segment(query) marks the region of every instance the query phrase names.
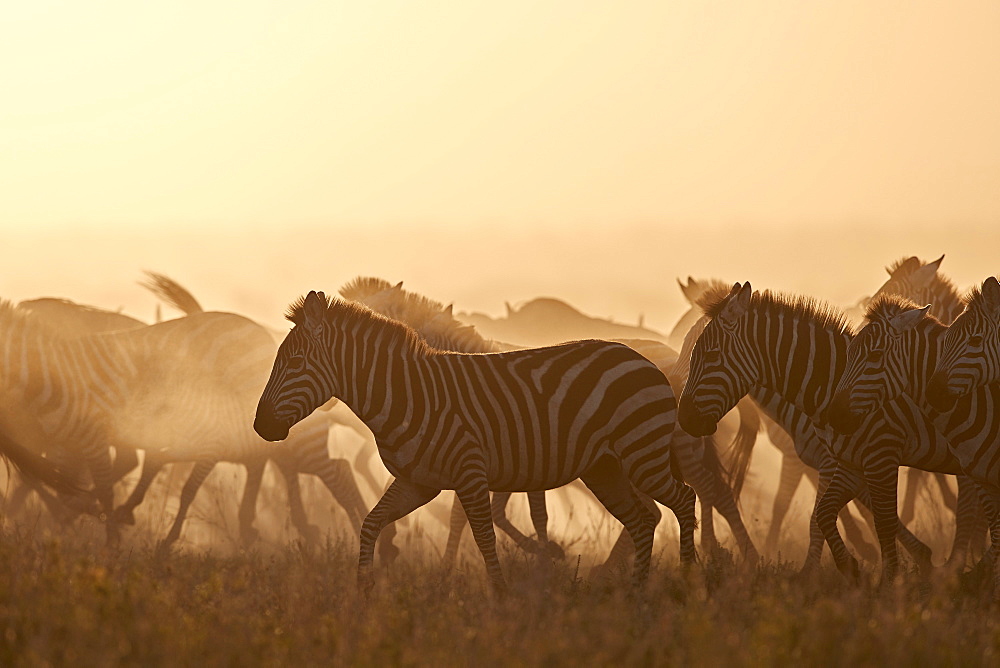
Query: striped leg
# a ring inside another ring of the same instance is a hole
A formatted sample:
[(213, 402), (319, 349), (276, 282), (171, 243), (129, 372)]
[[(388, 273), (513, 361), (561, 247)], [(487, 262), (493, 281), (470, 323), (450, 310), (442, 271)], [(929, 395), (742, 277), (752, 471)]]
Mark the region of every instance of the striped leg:
[(358, 570), (358, 585), (362, 593), (368, 594), (374, 585), (374, 574), (373, 565), (375, 544), (383, 528), (429, 502), (439, 494), (440, 490), (421, 486), (411, 482), (395, 479), (363, 522), (360, 537), (360, 546)]
[[(241, 542), (244, 546), (250, 545), (257, 540), (259, 533), (253, 526), (256, 513), (256, 504), (267, 459), (260, 457), (244, 462), (247, 473), (245, 485), (238, 516), (239, 522), (239, 530)], [(289, 504), (293, 502), (289, 491)], [(292, 512), (294, 518), (294, 507)]]
[[(657, 519), (644, 506), (634, 492), (631, 484), (624, 474), (619, 463), (610, 457), (603, 457), (580, 478), (607, 509), (623, 524), (634, 545), (635, 559), (633, 566), (633, 584), (637, 587), (643, 586), (648, 578), (654, 533)], [(695, 516), (692, 497), (691, 520)], [(690, 547), (693, 549), (693, 527)]]
[(458, 551), (465, 529), (468, 525), (467, 517), (458, 496), (456, 495), (453, 502), (450, 517), (449, 528), (449, 532), (443, 561), (446, 568), (454, 568), (457, 558)]
[(898, 467), (891, 462), (877, 467), (866, 467), (865, 478), (868, 484), (877, 533), (882, 555), (882, 569), (880, 586), (884, 587), (891, 584), (898, 571), (898, 555), (896, 545), (898, 519), (897, 504)]
[(973, 536), (980, 526), (978, 520), (981, 513), (979, 487), (970, 477), (960, 474), (957, 478), (958, 484), (958, 492), (955, 507), (955, 514), (956, 528), (951, 553), (945, 565), (949, 567), (964, 568), (968, 555)]
[(359, 532), (364, 518), (367, 513), (367, 508), (357, 483), (352, 467), (347, 460), (340, 458), (331, 458), (327, 456), (319, 462), (299, 462), (298, 472), (311, 474), (319, 477), (330, 492), (336, 502), (344, 509), (355, 532)]
[(989, 521), (991, 545), (974, 571), (982, 571), (992, 563), (993, 597), (995, 601), (1000, 602), (1000, 558), (997, 557), (1000, 553), (1000, 488), (990, 485), (980, 485), (982, 505)]
[(679, 523), (680, 541), (680, 557), (682, 563), (689, 564), (697, 561), (694, 541), (694, 531), (697, 525), (695, 514), (696, 495), (693, 489), (675, 477), (668, 467), (650, 467), (647, 462), (634, 461), (630, 463), (626, 462), (624, 467), (625, 473), (639, 491), (672, 510)]
[(114, 502), (112, 474), (112, 463), (109, 448), (101, 446), (92, 446), (86, 449), (84, 456), (90, 470), (94, 483), (95, 494), (101, 509), (101, 517), (106, 526), (106, 540), (108, 545), (116, 545), (119, 540), (118, 524), (114, 516)]
[(916, 500), (919, 494), (921, 487), (921, 483), (925, 483), (929, 478), (929, 474), (922, 470), (910, 468), (908, 472), (902, 505), (899, 511), (899, 520), (905, 524), (910, 524), (916, 515)]
[[(836, 564), (841, 573), (853, 580), (857, 580), (860, 574), (858, 562), (848, 551), (839, 533), (836, 522), (840, 511), (856, 494), (853, 476), (837, 463), (835, 470), (825, 491), (817, 497), (814, 513), (815, 520), (832, 552)], [(807, 559), (806, 569), (810, 568), (814, 561)], [(821, 470), (821, 487), (825, 471)], [(815, 559), (815, 564), (818, 564), (818, 554)]]
[(505, 588), (505, 582), (496, 550), (496, 540), (488, 484), (485, 473), (466, 480), (466, 484), (456, 491), (468, 518), (473, 535), (485, 561), (487, 572), (494, 590), (501, 593)]
[(217, 462), (209, 460), (198, 460), (182, 490), (178, 512), (174, 522), (166, 536), (157, 548), (161, 552), (167, 551), (180, 536), (181, 528), (186, 517), (187, 512), (196, 495), (198, 490)]
[(536, 538), (539, 543), (543, 554), (554, 559), (565, 559), (565, 554), (562, 548), (558, 543), (549, 540), (547, 531), (548, 517), (546, 502), (546, 495), (544, 491), (527, 492), (531, 520), (536, 533)]

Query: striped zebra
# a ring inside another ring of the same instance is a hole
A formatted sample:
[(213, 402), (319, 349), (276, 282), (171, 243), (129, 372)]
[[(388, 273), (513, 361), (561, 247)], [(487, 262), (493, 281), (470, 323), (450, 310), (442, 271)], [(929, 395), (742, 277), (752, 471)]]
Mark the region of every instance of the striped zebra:
[(928, 386), (927, 398), (935, 409), (943, 413), (951, 410), (959, 398), (978, 388), (1000, 381), (1000, 284), (994, 276), (985, 280), (980, 288), (974, 290), (964, 299), (965, 311), (950, 324), (939, 360)]
[(580, 477), (611, 513), (625, 525), (636, 547), (632, 581), (639, 586), (648, 579), (654, 528), (660, 515), (652, 499), (671, 507), (680, 525), (682, 562), (694, 562), (695, 494), (672, 470), (669, 443), (676, 411), (674, 395), (662, 373), (653, 364), (624, 345), (598, 341), (586, 341), (545, 348), (489, 354), (461, 354), (433, 351), (412, 329), (363, 307), (312, 292), (292, 305), (286, 315), (295, 325), (282, 343), (258, 406), (253, 428), (266, 440), (286, 439), (290, 428), (335, 395), (344, 402), (373, 430), (381, 457), (395, 480), (366, 519), (361, 533), (358, 580), (364, 592), (374, 586), (373, 547), (382, 527), (433, 500), (442, 489), (455, 489), (464, 507), (494, 588), (503, 589), (504, 579), (496, 551), (489, 492), (550, 490)]
[[(835, 467), (825, 441), (816, 437), (816, 431), (793, 405), (780, 401), (770, 410), (764, 410), (748, 395), (737, 403), (741, 421), (740, 431), (753, 422), (753, 415), (766, 428), (770, 442), (782, 453), (778, 487), (773, 501), (771, 519), (765, 543), (765, 551), (770, 554), (776, 550), (781, 527), (790, 508), (793, 497), (803, 477), (810, 481), (820, 497)], [(731, 286), (716, 279), (698, 281), (689, 277), (686, 285), (678, 281), (691, 306), (672, 331), (670, 340), (674, 341), (679, 328), (684, 324), (687, 328), (680, 345), (679, 363), (673, 369), (671, 380), (675, 388), (683, 388), (687, 380), (688, 367), (693, 347), (710, 319), (703, 314), (705, 305), (715, 303), (728, 295)], [(839, 514), (848, 538), (867, 560), (876, 558), (877, 554), (864, 538), (861, 526), (846, 508)], [(815, 522), (811, 520), (810, 539), (806, 569), (818, 566), (824, 539)], [(733, 462), (732, 469), (745, 475), (754, 443), (738, 435), (730, 451), (742, 454), (748, 460)], [(743, 482), (737, 478), (733, 484), (738, 497)], [(859, 502), (867, 501), (867, 493), (862, 484)], [(818, 472), (822, 469), (828, 472), (821, 486)]]
[[(217, 460), (250, 460), (255, 452), (262, 463), (274, 450), (251, 432), (247, 424), (276, 345), (263, 329), (238, 315), (208, 313), (145, 327), (81, 336), (59, 336), (40, 318), (6, 303), (0, 303), (0, 385), (6, 400), (0, 408), (0, 418), (20, 441), (42, 450), (53, 448), (72, 454), (89, 472), (106, 523), (109, 542), (116, 542), (122, 513), (115, 512), (113, 490), (114, 472), (109, 445), (120, 451), (143, 449), (151, 463), (175, 460), (198, 460), (166, 544), (177, 538), (189, 500)], [(358, 494), (352, 512), (359, 527), (364, 506)]]
[[(358, 301), (381, 314), (409, 325), (434, 348), (447, 351), (472, 353), (495, 352), (516, 349), (512, 345), (485, 340), (472, 326), (464, 325), (454, 318), (452, 308), (402, 289), (402, 284), (392, 285), (387, 281), (375, 278), (358, 278), (340, 289), (341, 296)], [(694, 488), (702, 504), (702, 544), (709, 550), (718, 546), (713, 534), (709, 535), (706, 526), (712, 528), (712, 509), (717, 508), (729, 524), (741, 551), (753, 563), (759, 556), (744, 524), (734, 497), (734, 492), (724, 477), (714, 444), (707, 445), (675, 429), (672, 446), (685, 481)], [(557, 554), (548, 541), (546, 529), (547, 513), (544, 503), (544, 493), (539, 492), (533, 500), (529, 494), (529, 506), (541, 548), (514, 528), (502, 513), (510, 498), (509, 492), (494, 493), (494, 521), (525, 550), (535, 552), (541, 549)], [(673, 387), (681, 387), (684, 381), (673, 373), (679, 355), (660, 342), (633, 339), (617, 339), (654, 363), (666, 376)], [(741, 413), (742, 421), (733, 448), (737, 452), (749, 452), (756, 438), (758, 423), (750, 421)], [(446, 553), (446, 562), (450, 563), (457, 549), (457, 541), (466, 522), (457, 501), (452, 517), (460, 524), (453, 524)], [(740, 487), (749, 462), (747, 457), (735, 466), (732, 473), (733, 483)], [(613, 554), (624, 556), (630, 546), (620, 542)]]
[[(952, 281), (941, 274), (940, 267), (944, 259), (943, 255), (935, 260), (925, 262), (914, 256), (902, 258), (885, 268), (890, 278), (874, 293), (867, 306), (883, 296), (899, 296), (920, 304), (930, 304), (929, 312), (943, 324), (950, 325), (964, 311), (964, 303)], [(956, 497), (943, 474), (910, 469), (899, 517), (905, 524), (915, 517), (915, 504), (920, 483), (930, 477), (934, 478), (945, 505), (956, 514), (956, 530), (951, 553), (947, 562), (954, 565), (963, 565), (973, 542), (979, 544), (985, 535), (986, 519), (978, 502), (978, 495), (970, 480), (959, 480), (959, 488), (965, 492)]]
[[(851, 429), (861, 413), (902, 397), (912, 398), (919, 405), (931, 408), (928, 393), (929, 383), (944, 359), (944, 351), (949, 329), (928, 313), (928, 308), (898, 297), (885, 297), (873, 303), (869, 310), (869, 324), (859, 332), (849, 351), (848, 365), (838, 389), (836, 408), (845, 427)], [(935, 415), (934, 424), (943, 435), (961, 469), (976, 485), (990, 521), (991, 553), (995, 552), (1000, 541), (1000, 464), (1000, 383), (989, 383), (973, 389), (954, 401), (949, 411)], [(987, 301), (979, 291), (970, 300), (970, 319), (974, 320)]]
[[(896, 512), (896, 479), (899, 464), (957, 473), (958, 464), (914, 403), (899, 400), (869, 414), (855, 435), (834, 437), (824, 419), (844, 365), (850, 337), (844, 317), (836, 311), (806, 299), (790, 299), (768, 293), (754, 293), (749, 284), (736, 284), (728, 296), (705, 311), (711, 319), (692, 353), (690, 378), (678, 410), (682, 427), (692, 433), (710, 433), (718, 419), (744, 395), (760, 387), (794, 405), (824, 434), (837, 461), (835, 474), (813, 511), (841, 572), (856, 578), (858, 571), (857, 561), (847, 552), (836, 528), (836, 516), (858, 490), (848, 482), (850, 468), (862, 472), (868, 485), (882, 556), (883, 583), (892, 579), (899, 565), (895, 543), (900, 526)], [(930, 550), (917, 540), (911, 553), (925, 572), (930, 566)], [(769, 403), (764, 397), (761, 403), (766, 409)]]

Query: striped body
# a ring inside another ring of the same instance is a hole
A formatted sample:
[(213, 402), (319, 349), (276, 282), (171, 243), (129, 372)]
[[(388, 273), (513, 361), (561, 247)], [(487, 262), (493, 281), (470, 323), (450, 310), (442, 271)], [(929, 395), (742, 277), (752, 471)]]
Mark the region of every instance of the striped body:
[[(903, 400), (885, 410), (868, 413), (855, 433), (846, 437), (833, 435), (825, 419), (837, 382), (844, 369), (849, 338), (844, 319), (832, 311), (820, 309), (810, 302), (791, 302), (769, 295), (754, 295), (749, 285), (737, 288), (709, 312), (713, 317), (693, 351), (688, 388), (682, 398), (679, 417), (685, 429), (705, 430), (755, 385), (770, 389), (808, 416), (826, 436), (840, 468), (852, 467), (863, 472), (869, 486), (883, 558), (883, 575), (891, 578), (897, 567), (895, 546), (898, 524), (896, 513), (896, 483), (900, 464), (955, 473), (959, 466), (916, 406)], [(856, 562), (831, 541), (837, 541), (836, 514), (854, 494), (843, 473), (837, 473), (816, 508), (817, 519), (842, 571), (856, 573)], [(929, 566), (929, 552), (920, 557)]]
[(373, 431), (383, 462), (396, 479), (364, 524), (359, 576), (365, 587), (370, 579), (370, 547), (383, 526), (429, 501), (442, 489), (455, 489), (462, 500), (494, 585), (502, 585), (489, 506), (489, 491), (531, 491), (555, 488), (580, 477), (626, 526), (636, 544), (636, 581), (646, 580), (654, 519), (634, 495), (631, 486), (672, 508), (681, 520), (682, 558), (693, 559), (694, 493), (672, 476), (669, 445), (677, 408), (673, 393), (663, 374), (647, 360), (624, 345), (588, 340), (546, 348), (486, 354), (458, 354), (432, 350), (412, 329), (357, 305), (333, 301), (311, 292), (289, 315), (296, 325), (282, 344), (258, 406), (255, 429), (269, 441), (284, 438), (292, 426), (334, 395), (346, 403)]

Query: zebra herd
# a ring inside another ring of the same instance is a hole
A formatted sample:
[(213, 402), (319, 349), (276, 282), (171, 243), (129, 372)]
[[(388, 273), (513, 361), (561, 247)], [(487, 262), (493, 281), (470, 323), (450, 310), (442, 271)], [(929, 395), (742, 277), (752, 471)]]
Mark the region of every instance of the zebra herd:
[[(926, 577), (932, 568), (930, 548), (900, 520), (897, 492), (900, 465), (936, 478), (955, 516), (956, 530), (949, 563), (961, 570), (989, 527), (989, 542), (976, 567), (1000, 582), (1000, 561), (993, 558), (1000, 536), (1000, 429), (994, 404), (1000, 396), (1000, 283), (990, 277), (963, 298), (934, 262), (907, 257), (889, 268), (890, 277), (864, 305), (863, 326), (853, 327), (845, 313), (809, 298), (754, 291), (749, 283), (693, 282), (680, 284), (692, 307), (667, 339), (580, 340), (533, 348), (489, 340), (440, 304), (379, 279), (356, 279), (333, 298), (314, 291), (292, 304), (286, 315), (294, 325), (278, 346), (275, 333), (239, 315), (208, 312), (166, 277), (152, 275), (148, 286), (187, 315), (152, 325), (54, 299), (0, 306), (0, 450), (22, 470), (21, 494), (34, 489), (54, 508), (69, 502), (84, 507), (94, 500), (113, 544), (161, 469), (172, 462), (195, 461), (164, 549), (178, 539), (187, 510), (205, 478), (219, 461), (242, 463), (248, 472), (239, 514), (241, 537), (253, 541), (256, 503), (265, 466), (271, 460), (285, 479), (293, 524), (305, 537), (316, 539), (299, 494), (298, 473), (316, 474), (340, 504), (360, 538), (359, 587), (373, 587), (376, 543), (383, 562), (394, 557), (393, 524), (446, 490), (455, 490), (445, 559), (453, 564), (464, 527), (470, 526), (494, 589), (506, 585), (496, 548), (495, 525), (527, 551), (561, 557), (562, 549), (549, 539), (545, 492), (579, 480), (624, 527), (607, 565), (633, 558), (632, 579), (637, 588), (647, 581), (660, 504), (670, 508), (679, 525), (681, 563), (695, 562), (696, 496), (702, 506), (702, 546), (711, 545), (713, 508), (725, 518), (747, 562), (760, 556), (742, 520), (738, 499), (760, 426), (782, 454), (781, 476), (765, 550), (771, 553), (791, 497), (803, 475), (816, 484), (805, 571), (817, 569), (826, 544), (840, 572), (856, 580), (861, 568), (848, 543), (869, 559), (861, 528), (846, 507), (852, 501), (871, 512), (881, 557), (881, 582), (890, 582), (899, 570), (898, 540)], [(334, 423), (348, 424), (371, 439), (393, 480), (368, 512), (348, 460), (329, 456), (327, 438)], [(527, 492), (535, 538), (523, 535), (505, 515), (513, 492)], [(124, 503), (115, 505), (113, 485), (138, 464), (137, 450), (145, 452), (138, 483)], [(715, 430), (724, 419), (741, 425), (729, 451), (718, 448)], [(958, 493), (952, 494), (944, 475), (956, 475)]]

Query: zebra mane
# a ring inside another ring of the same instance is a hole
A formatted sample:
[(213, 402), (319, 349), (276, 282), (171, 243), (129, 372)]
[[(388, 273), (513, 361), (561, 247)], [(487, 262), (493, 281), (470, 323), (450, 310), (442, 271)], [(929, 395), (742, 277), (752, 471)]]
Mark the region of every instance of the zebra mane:
[[(849, 333), (851, 329), (847, 316), (842, 310), (827, 303), (812, 297), (788, 295), (767, 291), (753, 292), (751, 296), (750, 309), (784, 315), (791, 318), (812, 320), (822, 329), (831, 329), (843, 333)], [(714, 302), (706, 302), (703, 307), (706, 316), (712, 319), (719, 315), (728, 301), (729, 295), (728, 291)]]
[(468, 353), (480, 353), (497, 351), (498, 346), (480, 335), (473, 326), (464, 324), (453, 317), (451, 307), (446, 307), (441, 303), (421, 295), (402, 289), (401, 285), (392, 285), (383, 279), (358, 277), (340, 289), (341, 296), (361, 303), (384, 316), (407, 324), (433, 348)]
[[(866, 308), (865, 317), (869, 322), (885, 322), (905, 311), (921, 308), (919, 304), (905, 297), (890, 294), (888, 295), (880, 295), (873, 299)], [(921, 321), (931, 320), (940, 324), (939, 320), (928, 312)]]
[(701, 308), (704, 314), (714, 318), (718, 313), (729, 294), (732, 288), (732, 284), (728, 284), (720, 279), (708, 279), (708, 286), (695, 301), (696, 305)]
[[(426, 354), (433, 350), (413, 328), (402, 322), (394, 320), (374, 311), (361, 303), (319, 293), (325, 304), (324, 319), (340, 330), (347, 330), (357, 327), (383, 330), (390, 343), (399, 342), (414, 354)], [(305, 319), (304, 307), (306, 296), (301, 296), (286, 309), (285, 318), (296, 325), (301, 325)]]

